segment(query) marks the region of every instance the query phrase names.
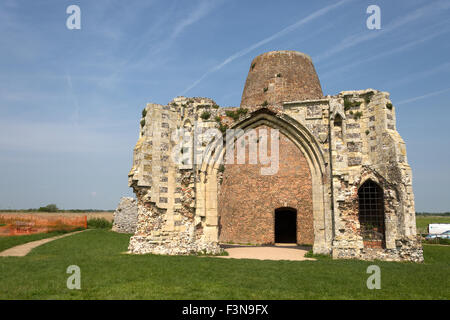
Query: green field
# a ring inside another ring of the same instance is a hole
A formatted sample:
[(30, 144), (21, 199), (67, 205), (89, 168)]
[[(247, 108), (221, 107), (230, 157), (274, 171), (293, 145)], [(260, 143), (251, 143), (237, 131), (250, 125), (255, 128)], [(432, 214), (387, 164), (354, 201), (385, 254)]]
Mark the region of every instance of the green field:
[[(382, 262), (369, 262), (349, 260), (333, 260), (329, 258), (321, 258), (316, 261), (268, 261), (225, 259), (214, 257), (135, 255), (122, 254), (127, 250), (130, 235), (119, 234), (104, 230), (92, 230), (48, 243), (35, 249), (26, 257), (12, 257), (0, 258), (0, 299), (450, 299), (450, 247), (425, 245), (425, 264)], [(381, 290), (369, 290), (366, 286), (367, 275), (366, 270), (371, 263), (381, 267)], [(78, 265), (81, 269), (81, 290), (69, 290), (66, 286), (68, 275), (65, 270), (71, 265)]]
[(449, 223), (450, 225), (450, 216), (433, 216), (417, 215), (416, 218), (416, 223), (418, 232), (423, 233), (427, 233), (428, 231), (428, 225), (434, 223)]

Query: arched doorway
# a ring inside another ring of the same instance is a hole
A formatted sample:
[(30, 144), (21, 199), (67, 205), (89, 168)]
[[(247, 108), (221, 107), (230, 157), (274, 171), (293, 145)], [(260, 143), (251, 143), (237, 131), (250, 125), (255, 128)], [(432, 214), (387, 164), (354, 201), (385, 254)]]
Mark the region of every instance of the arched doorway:
[[(277, 161), (276, 170), (268, 175), (261, 174), (262, 168), (268, 168), (268, 165), (260, 162), (253, 163), (249, 160), (252, 148), (248, 144), (244, 144), (246, 159), (245, 163), (238, 163), (237, 157), (240, 140), (235, 141), (234, 160), (232, 164), (225, 163), (222, 172), (222, 180), (218, 187), (218, 213), (220, 217), (219, 224), (219, 240), (224, 242), (260, 244), (272, 244), (276, 242), (284, 242), (310, 244), (314, 243), (313, 207), (312, 194), (312, 175), (306, 156), (302, 151), (288, 136), (281, 132), (273, 143), (278, 145), (276, 155)], [(277, 208), (291, 208), (295, 211), (280, 212), (282, 228), (288, 228), (284, 224), (284, 219), (292, 219), (290, 225), (294, 227), (292, 235), (285, 238), (285, 232), (281, 233), (281, 241), (276, 241), (274, 213)], [(261, 145), (257, 138), (260, 137), (261, 132), (267, 132), (268, 155), (272, 150), (272, 142), (270, 136), (274, 129), (266, 125), (262, 125), (252, 129), (255, 137), (249, 136), (249, 140), (253, 141), (255, 153), (259, 153)], [(298, 219), (302, 221), (302, 224), (297, 223)]]
[(379, 185), (371, 180), (368, 180), (359, 188), (358, 193), (359, 219), (361, 234), (364, 243), (364, 247), (371, 248), (385, 248), (385, 226), (384, 203), (383, 190)]
[(275, 243), (297, 243), (297, 210), (292, 208), (279, 208), (275, 210)]
[[(204, 238), (213, 241), (238, 243), (269, 244), (274, 244), (274, 209), (284, 207), (297, 208), (297, 220), (303, 223), (297, 223), (297, 243), (308, 244), (314, 244), (313, 252), (327, 254), (331, 246), (332, 232), (330, 220), (331, 216), (330, 201), (326, 194), (327, 186), (324, 179), (329, 173), (325, 167), (323, 155), (318, 142), (305, 126), (286, 115), (278, 117), (271, 110), (261, 109), (254, 112), (243, 121), (239, 122), (230, 128), (240, 130), (257, 129), (263, 126), (280, 130), (280, 167), (276, 175), (290, 179), (279, 185), (284, 186), (289, 189), (294, 188), (294, 192), (287, 190), (278, 191), (270, 186), (274, 185), (269, 181), (257, 184), (260, 197), (249, 197), (248, 189), (244, 188), (238, 192), (229, 193), (228, 185), (237, 185), (244, 187), (253, 185), (242, 180), (253, 176), (223, 164), (226, 147), (221, 139), (205, 151), (205, 156), (202, 162), (200, 176), (196, 184), (197, 195), (196, 204), (196, 214), (198, 218), (204, 217)], [(302, 173), (303, 179), (293, 179), (292, 174), (283, 174), (284, 170), (295, 170), (292, 161), (282, 161), (283, 153), (293, 160), (302, 162), (301, 167), (310, 169)], [(287, 148), (293, 152), (283, 152), (282, 143), (292, 141), (294, 148)], [(301, 183), (298, 188), (293, 181), (309, 181), (310, 189), (305, 193), (305, 183)], [(286, 201), (286, 197), (294, 196), (298, 190), (302, 190), (302, 196), (295, 196), (292, 201)], [(269, 206), (262, 205), (261, 198), (264, 202), (270, 200), (278, 200)], [(298, 200), (306, 197), (308, 201), (299, 205)], [(256, 210), (256, 214), (250, 214)]]

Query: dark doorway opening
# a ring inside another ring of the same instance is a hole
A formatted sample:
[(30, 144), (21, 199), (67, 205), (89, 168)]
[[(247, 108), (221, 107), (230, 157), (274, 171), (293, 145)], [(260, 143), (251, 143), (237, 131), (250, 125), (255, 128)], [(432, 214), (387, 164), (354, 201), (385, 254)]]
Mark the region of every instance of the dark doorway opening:
[(292, 208), (280, 208), (275, 210), (275, 243), (297, 243), (297, 211)]

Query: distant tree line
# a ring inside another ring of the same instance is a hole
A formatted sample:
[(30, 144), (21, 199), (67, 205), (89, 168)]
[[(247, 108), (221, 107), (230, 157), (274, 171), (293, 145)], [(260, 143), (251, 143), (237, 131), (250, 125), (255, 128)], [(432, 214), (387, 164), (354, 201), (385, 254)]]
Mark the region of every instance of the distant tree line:
[(57, 208), (56, 204), (50, 204), (44, 207), (41, 207), (36, 211), (41, 212), (58, 212), (58, 206)]
[(416, 212), (416, 215), (425, 215), (442, 216), (450, 216), (450, 212), (432, 213), (434, 212)]

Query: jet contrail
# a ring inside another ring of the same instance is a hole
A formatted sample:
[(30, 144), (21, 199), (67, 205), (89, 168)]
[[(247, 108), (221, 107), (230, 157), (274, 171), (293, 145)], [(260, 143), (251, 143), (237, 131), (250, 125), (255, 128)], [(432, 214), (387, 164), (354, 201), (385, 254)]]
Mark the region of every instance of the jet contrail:
[(199, 79), (194, 82), (183, 91), (180, 95), (183, 96), (189, 91), (196, 86), (205, 78), (212, 73), (217, 71), (226, 65), (234, 60), (247, 54), (257, 48), (292, 31), (305, 24), (329, 12), (330, 11), (347, 3), (354, 0), (342, 0), (332, 5), (325, 7), (314, 12), (306, 17), (287, 27), (269, 37), (266, 38), (232, 55), (226, 59), (220, 64), (212, 68), (202, 75)]
[(423, 95), (408, 99), (401, 101), (395, 104), (397, 105), (404, 104), (418, 100), (441, 94), (442, 93), (449, 91), (450, 91), (450, 87), (445, 89), (437, 91), (436, 91)]

